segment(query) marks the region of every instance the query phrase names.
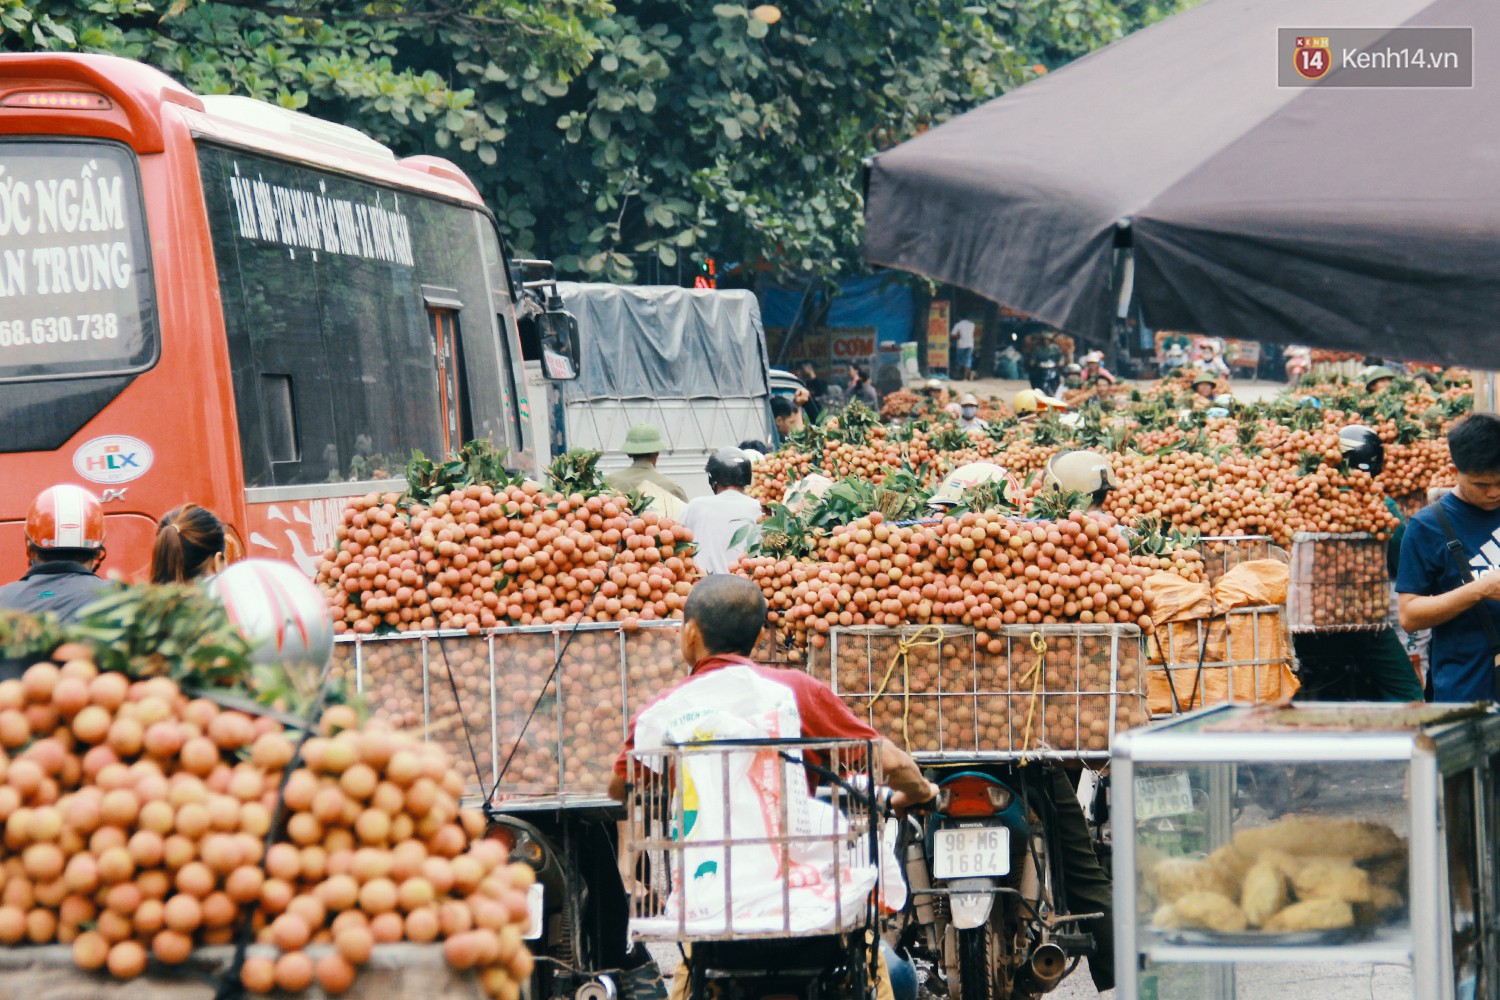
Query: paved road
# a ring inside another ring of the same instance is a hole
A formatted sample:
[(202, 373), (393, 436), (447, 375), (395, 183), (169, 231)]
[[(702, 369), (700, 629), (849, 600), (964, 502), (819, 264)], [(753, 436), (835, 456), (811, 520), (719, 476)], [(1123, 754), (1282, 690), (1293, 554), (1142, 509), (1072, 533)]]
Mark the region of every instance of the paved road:
[[(1238, 995), (1218, 998), (1198, 985), (1181, 993), (1162, 986), (1157, 995), (1160, 1000), (1284, 1000), (1315, 997), (1319, 1000), (1407, 1000), (1414, 995), (1410, 974), (1406, 967), (1321, 965), (1317, 966), (1251, 966), (1241, 968)], [(1086, 964), (1082, 962), (1078, 970), (1048, 995), (1055, 1000), (1115, 1000), (1119, 991), (1111, 990), (1101, 993), (1094, 988)], [(669, 975), (677, 957), (674, 949), (670, 956), (663, 951), (657, 959)]]

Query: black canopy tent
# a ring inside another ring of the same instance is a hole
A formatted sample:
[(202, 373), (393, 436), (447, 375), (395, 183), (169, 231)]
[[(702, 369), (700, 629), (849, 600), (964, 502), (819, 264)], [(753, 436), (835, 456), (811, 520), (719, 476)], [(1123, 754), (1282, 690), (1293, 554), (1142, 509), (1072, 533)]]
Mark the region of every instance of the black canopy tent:
[[(1500, 4), (1483, 0), (1210, 0), (1054, 72), (874, 158), (867, 181), (865, 256), (869, 261), (962, 286), (1097, 343), (1109, 340), (1122, 295), (1118, 249), (1130, 248), (1134, 300), (1149, 325), (1241, 338), (1342, 348), (1401, 358), (1494, 367), (1500, 352), (1500, 66)], [(1475, 55), (1472, 89), (1278, 88), (1277, 29), (1351, 26), (1472, 26)]]

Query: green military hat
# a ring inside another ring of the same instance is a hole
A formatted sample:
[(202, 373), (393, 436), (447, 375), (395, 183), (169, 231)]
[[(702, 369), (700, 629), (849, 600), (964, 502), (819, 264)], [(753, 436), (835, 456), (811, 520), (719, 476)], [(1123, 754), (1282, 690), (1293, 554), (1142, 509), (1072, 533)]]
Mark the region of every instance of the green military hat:
[(1363, 384), (1367, 392), (1371, 390), (1373, 383), (1383, 379), (1396, 379), (1396, 372), (1386, 365), (1366, 367), (1360, 374), (1360, 380)]
[(666, 443), (659, 429), (652, 424), (638, 424), (630, 427), (621, 450), (627, 455), (632, 456), (655, 454), (666, 450)]

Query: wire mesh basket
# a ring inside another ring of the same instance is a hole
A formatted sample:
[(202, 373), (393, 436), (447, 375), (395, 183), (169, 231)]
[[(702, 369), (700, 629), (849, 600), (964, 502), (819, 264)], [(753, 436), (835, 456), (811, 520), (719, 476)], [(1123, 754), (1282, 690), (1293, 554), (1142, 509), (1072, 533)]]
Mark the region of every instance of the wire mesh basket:
[(759, 663), (777, 666), (801, 666), (798, 657), (794, 656), (795, 649), (778, 624), (768, 623), (762, 631), (749, 657)]
[(680, 621), (640, 623), (628, 629), (617, 623), (499, 628), (473, 636), (457, 631), (410, 632), (383, 636), (341, 635), (335, 641), (334, 670), (366, 698), (373, 714), (446, 749), (464, 776), (467, 794), (505, 803), (508, 807), (605, 800), (613, 764), (624, 741), (632, 714), (687, 674), (680, 664)]
[(1286, 548), (1276, 544), (1269, 536), (1259, 535), (1201, 536), (1194, 541), (1193, 547), (1203, 559), (1205, 581), (1211, 585), (1236, 566), (1248, 561), (1270, 559), (1286, 564), (1290, 561)]
[(1283, 605), (1264, 605), (1230, 609), (1212, 617), (1158, 624), (1148, 638), (1147, 688), (1152, 716), (1168, 716), (1205, 706), (1228, 702), (1258, 703), (1292, 696), (1299, 687), (1293, 668), (1293, 651)]
[(1378, 630), (1390, 627), (1390, 583), (1385, 542), (1367, 533), (1342, 534), (1297, 532), (1293, 537), (1287, 611), (1292, 633), (1312, 633), (1325, 631)]
[(679, 942), (744, 940), (845, 932), (873, 924), (880, 871), (881, 816), (866, 791), (879, 785), (881, 776), (873, 742), (861, 740), (781, 740), (728, 740), (631, 751), (624, 842), (627, 862), (642, 886), (631, 897), (630, 933), (634, 939)]
[(831, 629), (828, 682), (855, 713), (920, 759), (1107, 758), (1115, 733), (1149, 721), (1142, 670), (1144, 658), (1141, 630), (1134, 625), (1110, 624), (1006, 625), (981, 647), (972, 628), (957, 626), (860, 626)]

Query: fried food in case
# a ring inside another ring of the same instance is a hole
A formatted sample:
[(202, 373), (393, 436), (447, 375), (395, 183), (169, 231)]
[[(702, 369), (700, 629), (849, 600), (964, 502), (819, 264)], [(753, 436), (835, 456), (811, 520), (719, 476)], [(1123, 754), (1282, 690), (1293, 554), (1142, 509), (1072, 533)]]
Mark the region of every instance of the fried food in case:
[(1260, 927), (1289, 903), (1287, 875), (1273, 859), (1262, 859), (1252, 866), (1245, 875), (1241, 891), (1241, 907), (1250, 926)]
[(1267, 850), (1279, 850), (1294, 856), (1315, 856), (1333, 853), (1356, 862), (1405, 852), (1405, 841), (1387, 826), (1369, 821), (1319, 816), (1293, 816), (1283, 818), (1265, 826), (1242, 830), (1234, 837), (1234, 845), (1241, 853), (1254, 857)]
[(1387, 826), (1359, 819), (1292, 815), (1264, 826), (1239, 831), (1232, 840), (1203, 858), (1151, 856), (1144, 867), (1146, 893), (1160, 903), (1151, 920), (1158, 929), (1191, 929), (1232, 933), (1255, 927), (1268, 932), (1337, 930), (1357, 925), (1373, 926), (1398, 916), (1404, 907), (1407, 871), (1406, 842)]
[(1292, 881), (1298, 900), (1313, 900), (1317, 899), (1338, 900), (1352, 904), (1370, 902), (1372, 898), (1370, 875), (1342, 857), (1326, 857), (1306, 861), (1292, 875)]
[(1210, 892), (1229, 898), (1239, 895), (1230, 879), (1207, 859), (1167, 858), (1157, 863), (1151, 870), (1158, 899), (1165, 903), (1175, 903), (1185, 896), (1195, 892)]
[(1231, 844), (1227, 844), (1210, 853), (1206, 860), (1232, 888), (1230, 895), (1235, 896), (1239, 894), (1242, 883), (1249, 870), (1257, 860), (1256, 856), (1243, 853)]
[(1194, 891), (1186, 894), (1173, 903), (1159, 908), (1152, 921), (1160, 929), (1197, 929), (1228, 933), (1241, 932), (1247, 929), (1248, 924), (1244, 913), (1234, 901), (1221, 893), (1205, 891)]
[(1315, 899), (1292, 904), (1271, 917), (1264, 926), (1264, 930), (1271, 932), (1323, 931), (1347, 928), (1354, 926), (1354, 910), (1348, 902), (1334, 899)]

